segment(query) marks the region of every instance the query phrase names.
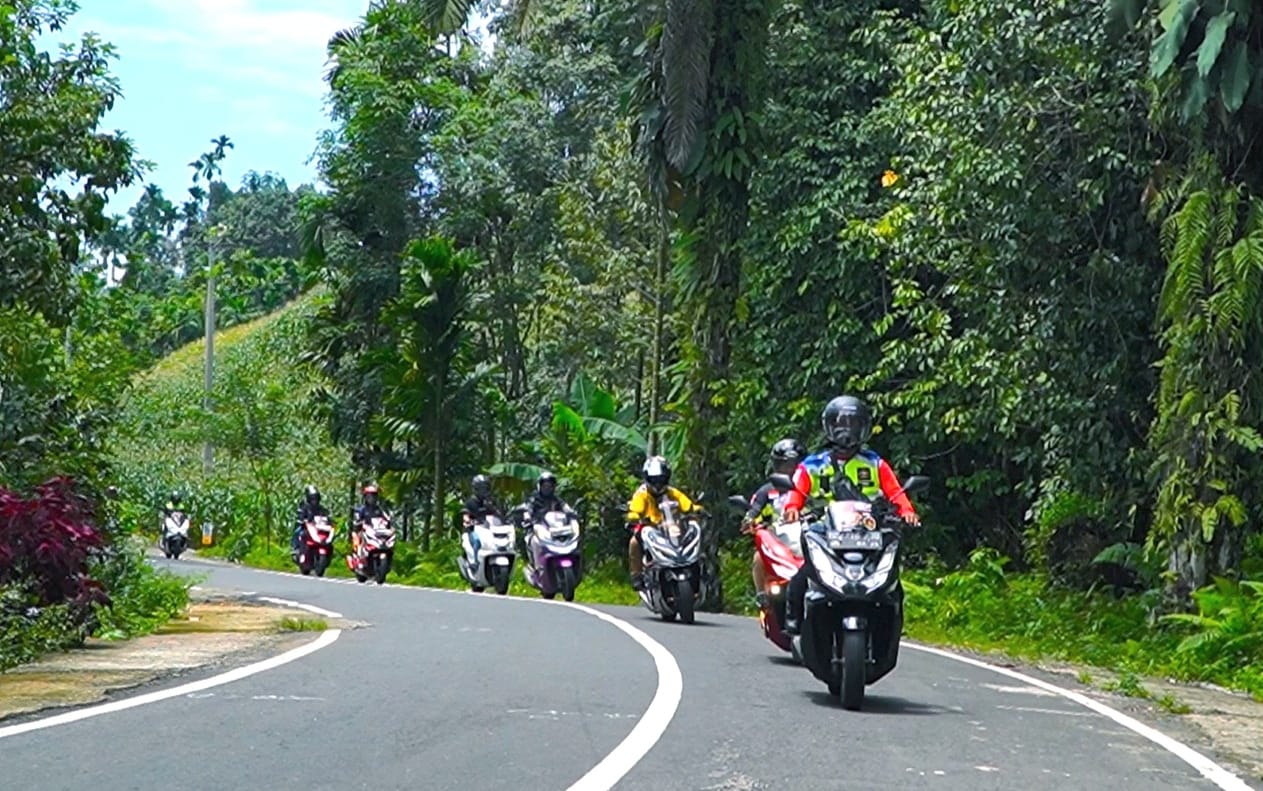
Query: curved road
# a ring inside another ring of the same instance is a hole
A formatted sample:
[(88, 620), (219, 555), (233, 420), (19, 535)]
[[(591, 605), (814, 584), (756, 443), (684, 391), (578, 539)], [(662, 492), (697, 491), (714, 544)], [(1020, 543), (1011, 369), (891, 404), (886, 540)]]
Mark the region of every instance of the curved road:
[[(331, 644), (295, 661), (221, 686), (79, 721), (0, 738), (0, 787), (18, 789), (232, 789), (265, 788), (566, 789), (588, 773), (626, 739), (655, 698), (660, 676), (653, 655), (617, 625), (577, 608), (526, 600), (308, 578), (194, 561), (177, 566), (210, 573), (206, 585), (298, 601), (335, 611), (369, 627), (346, 630)], [(1111, 790), (1234, 788), (1231, 777), (1217, 785), (1167, 750), (1095, 711), (997, 672), (905, 648), (895, 673), (870, 689), (864, 712), (850, 714), (831, 704), (822, 684), (778, 656), (749, 619), (702, 614), (694, 627), (661, 623), (643, 609), (596, 607), (665, 646), (683, 678), (682, 696), (666, 730), (616, 788), (745, 791), (753, 789), (1051, 789), (1105, 787)], [(591, 778), (590, 788), (608, 788), (618, 771)], [(676, 702), (666, 688), (655, 708)], [(632, 739), (648, 748), (653, 737)]]

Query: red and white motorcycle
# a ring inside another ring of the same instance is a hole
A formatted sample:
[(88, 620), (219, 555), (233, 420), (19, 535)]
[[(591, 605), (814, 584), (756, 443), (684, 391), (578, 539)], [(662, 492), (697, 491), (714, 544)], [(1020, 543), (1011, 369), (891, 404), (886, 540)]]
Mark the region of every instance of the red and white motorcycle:
[(352, 544), (352, 553), (346, 556), (346, 563), (361, 584), (371, 578), (379, 584), (383, 584), (391, 567), (396, 538), (395, 529), (386, 515), (372, 517), (368, 522), (363, 523), (357, 540), (353, 533)]
[(335, 528), (327, 516), (318, 515), (304, 523), (304, 529), (300, 539), (300, 544), (294, 558), (302, 574), (308, 575), (314, 572), (316, 576), (323, 577), (331, 561), (333, 555)]

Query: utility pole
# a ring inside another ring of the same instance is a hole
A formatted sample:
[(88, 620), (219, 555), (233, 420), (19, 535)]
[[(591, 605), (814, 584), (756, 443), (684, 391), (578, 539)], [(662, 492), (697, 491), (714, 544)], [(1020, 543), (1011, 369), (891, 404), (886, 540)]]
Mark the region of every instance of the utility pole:
[[(203, 408), (208, 416), (212, 408), (212, 397), (214, 358), (214, 340), (216, 321), (216, 301), (214, 269), (215, 265), (215, 229), (212, 227), (209, 245), (207, 277), (207, 288), (205, 300), (204, 335), (204, 389)], [(205, 477), (209, 477), (213, 467), (213, 448), (209, 435), (204, 439), (203, 456), (203, 472)]]

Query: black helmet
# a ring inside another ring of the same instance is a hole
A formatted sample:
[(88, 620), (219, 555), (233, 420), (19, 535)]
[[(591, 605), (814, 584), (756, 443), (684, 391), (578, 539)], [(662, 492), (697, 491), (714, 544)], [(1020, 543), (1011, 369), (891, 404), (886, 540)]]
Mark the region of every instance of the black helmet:
[(376, 505), (378, 501), (379, 489), (375, 482), (370, 482), (362, 488), (363, 501), (367, 505)]
[(846, 395), (834, 398), (826, 406), (822, 414), (822, 425), (826, 441), (835, 448), (854, 453), (870, 438), (872, 431), (872, 418), (870, 408), (861, 400), (853, 396)]
[(310, 484), (305, 487), (304, 496), (306, 503), (310, 505), (319, 505), (321, 498), (321, 494), (315, 485)]
[(472, 479), (471, 488), (475, 495), (481, 498), (487, 498), (491, 493), (491, 483), (489, 478), (483, 474), (478, 474)]
[(801, 442), (792, 438), (784, 438), (773, 445), (770, 455), (773, 471), (788, 471), (794, 469), (807, 455), (806, 446)]
[(177, 508), (181, 507), (182, 503), (182, 495), (178, 492), (172, 492), (170, 496), (170, 502), (173, 506)]
[(540, 494), (551, 495), (555, 493), (557, 486), (557, 478), (551, 471), (543, 471), (540, 475), (537, 481), (537, 489)]
[(671, 470), (667, 461), (662, 456), (654, 456), (647, 459), (642, 470), (644, 480), (651, 492), (658, 494), (664, 492), (670, 481)]

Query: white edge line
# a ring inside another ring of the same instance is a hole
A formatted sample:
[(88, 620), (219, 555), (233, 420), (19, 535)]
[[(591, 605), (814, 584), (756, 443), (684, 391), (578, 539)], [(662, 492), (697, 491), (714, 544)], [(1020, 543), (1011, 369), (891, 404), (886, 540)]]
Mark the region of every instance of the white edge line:
[(1083, 694), (1063, 688), (1025, 674), (941, 649), (905, 642), (906, 646), (912, 649), (961, 662), (1001, 674), (1063, 697), (1106, 717), (1170, 752), (1198, 771), (1203, 776), (1225, 791), (1252, 791), (1251, 787), (1239, 777), (1209, 758), (1184, 744), (1129, 716)]
[(682, 695), (683, 683), (681, 672), (672, 654), (658, 642), (630, 624), (612, 615), (581, 605), (562, 602), (552, 602), (589, 614), (614, 626), (626, 634), (650, 654), (655, 663), (658, 680), (656, 691), (649, 705), (629, 734), (603, 759), (566, 790), (569, 791), (607, 791), (615, 786), (643, 757), (659, 740), (674, 717)]
[(136, 707), (230, 683), (289, 663), (330, 645), (340, 637), (341, 629), (331, 629), (323, 632), (317, 639), (279, 655), (202, 680), (121, 700), (80, 709), (41, 719), (0, 728), (0, 739), (32, 731), (65, 724)]
[(264, 596), (258, 596), (259, 600), (290, 607), (302, 609), (317, 614), (333, 618), (343, 618), (342, 614), (312, 605), (302, 603), (291, 600)]

